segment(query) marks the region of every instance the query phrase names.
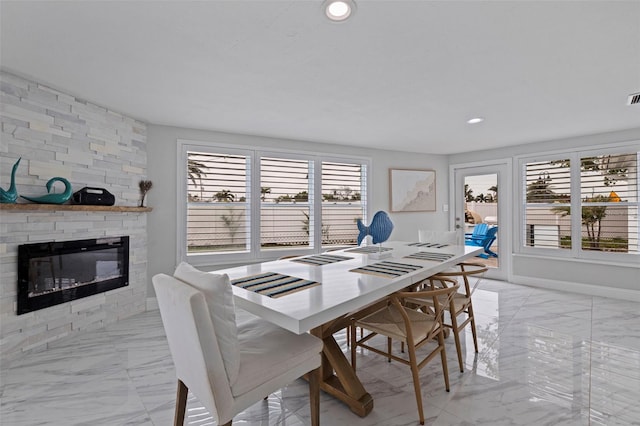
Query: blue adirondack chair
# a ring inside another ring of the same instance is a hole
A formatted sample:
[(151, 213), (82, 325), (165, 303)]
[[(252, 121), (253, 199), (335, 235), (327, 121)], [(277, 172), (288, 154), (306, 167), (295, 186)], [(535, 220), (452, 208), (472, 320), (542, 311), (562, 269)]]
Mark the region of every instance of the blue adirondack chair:
[(496, 226), (489, 228), (485, 236), (479, 244), (465, 244), (470, 245), (480, 246), (484, 248), (484, 253), (479, 254), (478, 257), (486, 259), (490, 257), (498, 257), (498, 254), (494, 252), (490, 249), (492, 244), (496, 241), (498, 228), (499, 227)]
[(489, 228), (488, 224), (484, 223), (480, 223), (475, 225), (472, 233), (465, 233), (465, 245), (476, 246), (481, 246), (481, 243), (485, 236)]

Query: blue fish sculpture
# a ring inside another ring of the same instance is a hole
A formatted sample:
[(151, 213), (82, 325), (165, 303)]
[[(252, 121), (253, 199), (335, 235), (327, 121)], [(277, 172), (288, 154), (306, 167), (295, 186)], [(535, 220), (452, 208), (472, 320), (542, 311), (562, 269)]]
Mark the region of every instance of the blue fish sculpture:
[[(48, 194), (40, 197), (34, 197), (20, 196), (27, 200), (31, 201), (35, 203), (48, 204), (62, 204), (70, 199), (72, 195), (72, 187), (68, 180), (60, 177), (54, 177), (49, 180), (46, 184)], [(53, 185), (57, 181), (62, 182), (65, 186), (64, 192), (60, 193), (50, 193)]]
[(369, 226), (365, 226), (359, 218), (357, 222), (359, 233), (357, 241), (359, 246), (363, 240), (367, 235), (371, 235), (373, 244), (381, 243), (387, 240), (391, 234), (394, 226), (387, 213), (383, 211), (377, 211), (375, 214)]
[(13, 166), (11, 176), (10, 187), (6, 190), (0, 188), (0, 203), (5, 203), (10, 204), (16, 202), (18, 195), (15, 182), (15, 177), (18, 166), (20, 162), (21, 158), (19, 158)]

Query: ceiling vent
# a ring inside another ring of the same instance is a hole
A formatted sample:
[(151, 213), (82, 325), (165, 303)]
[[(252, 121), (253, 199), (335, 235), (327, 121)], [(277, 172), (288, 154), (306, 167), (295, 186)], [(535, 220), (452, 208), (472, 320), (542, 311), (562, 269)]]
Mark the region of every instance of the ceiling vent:
[(639, 93), (635, 93), (628, 96), (627, 105), (629, 105), (640, 104), (640, 91)]

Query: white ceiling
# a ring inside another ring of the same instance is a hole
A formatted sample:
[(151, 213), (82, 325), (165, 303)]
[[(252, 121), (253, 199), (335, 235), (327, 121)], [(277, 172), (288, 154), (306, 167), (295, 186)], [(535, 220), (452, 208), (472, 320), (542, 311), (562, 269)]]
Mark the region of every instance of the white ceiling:
[[(1, 65), (4, 70), (40, 81), (77, 96), (151, 123), (304, 140), (439, 154), (445, 154), (640, 127), (640, 105), (626, 106), (627, 95), (640, 91), (640, 1), (390, 1), (359, 0), (357, 13), (347, 23), (330, 23), (321, 12), (321, 0), (257, 1), (1, 1)], [(482, 124), (468, 125), (465, 120), (479, 115), (486, 119)]]

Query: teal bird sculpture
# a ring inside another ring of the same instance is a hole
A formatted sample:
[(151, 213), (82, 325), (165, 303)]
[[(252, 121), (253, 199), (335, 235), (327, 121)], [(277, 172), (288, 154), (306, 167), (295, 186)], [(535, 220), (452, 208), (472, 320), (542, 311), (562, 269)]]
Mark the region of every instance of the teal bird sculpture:
[[(46, 184), (48, 194), (40, 197), (34, 197), (20, 196), (27, 200), (31, 201), (35, 203), (48, 204), (62, 204), (70, 199), (72, 195), (72, 187), (68, 180), (60, 177), (54, 177), (49, 180)], [(65, 186), (64, 192), (60, 193), (50, 193), (51, 189), (53, 185), (56, 181), (62, 182)]]
[(19, 158), (13, 166), (11, 176), (11, 181), (8, 190), (3, 190), (5, 189), (0, 188), (0, 203), (5, 203), (10, 204), (16, 202), (18, 195), (15, 182), (15, 176), (18, 166), (20, 162), (21, 158)]

